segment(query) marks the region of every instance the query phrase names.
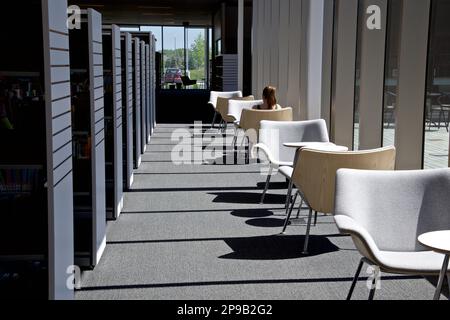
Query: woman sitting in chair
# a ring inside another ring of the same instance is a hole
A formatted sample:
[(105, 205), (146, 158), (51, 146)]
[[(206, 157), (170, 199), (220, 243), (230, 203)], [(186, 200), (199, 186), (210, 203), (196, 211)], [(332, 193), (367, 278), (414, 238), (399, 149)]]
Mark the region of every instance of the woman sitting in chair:
[(267, 86), (263, 91), (263, 103), (264, 104), (255, 106), (254, 109), (263, 110), (279, 110), (283, 108), (281, 106), (277, 104), (276, 93), (276, 88), (275, 88), (271, 86)]

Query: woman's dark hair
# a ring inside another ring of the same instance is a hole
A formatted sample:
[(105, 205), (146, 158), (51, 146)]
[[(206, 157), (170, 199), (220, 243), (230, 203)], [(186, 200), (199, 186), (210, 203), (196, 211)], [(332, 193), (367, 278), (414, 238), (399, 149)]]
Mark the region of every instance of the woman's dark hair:
[(271, 86), (267, 86), (263, 91), (263, 97), (267, 102), (268, 106), (273, 109), (277, 105), (276, 92), (276, 88)]

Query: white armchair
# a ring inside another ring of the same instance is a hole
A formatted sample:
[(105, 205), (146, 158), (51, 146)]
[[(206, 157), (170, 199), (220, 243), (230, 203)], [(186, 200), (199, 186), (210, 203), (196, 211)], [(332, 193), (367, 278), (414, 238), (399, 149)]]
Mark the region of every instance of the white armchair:
[(210, 99), (208, 103), (210, 105), (214, 108), (214, 116), (211, 127), (214, 127), (215, 121), (216, 123), (217, 114), (218, 114), (216, 109), (217, 107), (217, 101), (218, 97), (229, 98), (227, 99), (236, 98), (242, 98), (243, 96), (242, 92), (240, 91), (225, 92), (211, 91), (210, 95)]
[(228, 116), (234, 120), (235, 132), (235, 136), (233, 140), (233, 147), (236, 144), (239, 132), (240, 126), (240, 121), (242, 113), (244, 109), (251, 109), (256, 106), (259, 105), (264, 104), (262, 100), (247, 101), (239, 100), (231, 100), (229, 101), (228, 110)]
[(439, 275), (444, 257), (427, 249), (418, 243), (418, 236), (427, 232), (450, 229), (450, 198), (448, 194), (450, 187), (450, 169), (445, 169), (418, 171), (364, 171), (343, 169), (338, 171), (336, 181), (335, 214), (335, 221), (340, 231), (344, 234), (350, 234), (356, 246), (362, 257), (348, 295), (347, 300), (351, 298), (362, 268), (365, 263), (375, 267), (374, 283), (368, 299), (373, 299), (379, 272), (414, 275)]
[[(259, 135), (259, 143), (254, 146), (251, 153), (255, 156), (255, 151), (259, 149), (263, 152), (268, 160), (270, 167), (264, 191), (260, 203), (264, 203), (265, 196), (269, 188), (271, 177), (273, 173), (273, 169), (279, 167), (293, 167), (296, 149), (286, 147), (282, 144), (290, 142), (329, 142), (329, 137), (326, 122), (323, 120), (314, 120), (310, 121), (261, 121), (261, 129)], [(280, 173), (284, 175), (287, 179), (291, 179), (289, 175), (293, 173), (288, 170), (280, 170)]]

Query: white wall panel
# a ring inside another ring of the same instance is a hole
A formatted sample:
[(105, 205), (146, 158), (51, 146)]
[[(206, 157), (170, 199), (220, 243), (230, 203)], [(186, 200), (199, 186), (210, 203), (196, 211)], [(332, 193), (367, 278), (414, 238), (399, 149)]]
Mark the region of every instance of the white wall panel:
[(301, 31), (302, 33), (301, 24), (302, 16), (301, 5), (301, 1), (295, 0), (290, 0), (290, 19), (289, 32), (290, 36), (289, 43), (289, 58), (288, 62), (289, 70), (288, 97), (287, 95), (287, 106), (292, 107), (294, 111), (294, 120), (300, 120), (300, 70), (301, 48)]
[(399, 71), (397, 105), (396, 126), (396, 135), (395, 142), (397, 149), (397, 169), (405, 170), (416, 169), (422, 169), (423, 163), (423, 146), (424, 138), (423, 134), (424, 126), (424, 110), (426, 90), (426, 80), (428, 45), (430, 10), (430, 0), (408, 0), (403, 2), (402, 17), (402, 36), (400, 42)]
[(290, 0), (280, 0), (280, 15), (279, 40), (278, 72), (279, 76), (278, 81), (278, 94), (279, 104), (283, 106), (288, 106), (288, 98), (287, 100), (289, 81), (289, 70), (290, 68), (288, 64), (289, 60), (289, 41), (291, 36), (289, 32), (290, 22)]
[(364, 25), (361, 31), (361, 64), (360, 87), (359, 110), (359, 149), (361, 150), (378, 148), (382, 146), (383, 113), (384, 105), (385, 67), (387, 20), (387, 0), (365, 0), (361, 2), (365, 13), (370, 5), (376, 5), (380, 7), (381, 11), (381, 30), (370, 30)]
[(354, 127), (353, 122), (354, 118), (355, 78), (356, 52), (357, 32), (358, 10), (358, 0), (337, 0), (336, 5), (335, 45), (334, 52), (334, 59), (332, 103), (332, 135), (333, 139), (337, 144), (346, 146), (351, 149), (353, 148), (353, 135)]
[(258, 12), (259, 12), (260, 1), (253, 1), (253, 7), (252, 30), (252, 94), (256, 97), (258, 93), (258, 82), (259, 72), (258, 68), (259, 52), (258, 48), (259, 24), (260, 24)]
[(269, 84), (279, 89), (279, 40), (280, 18), (280, 0), (272, 0), (271, 9), (271, 23), (269, 36), (270, 38), (270, 56), (271, 54), (270, 61), (271, 59), (270, 66), (270, 77)]

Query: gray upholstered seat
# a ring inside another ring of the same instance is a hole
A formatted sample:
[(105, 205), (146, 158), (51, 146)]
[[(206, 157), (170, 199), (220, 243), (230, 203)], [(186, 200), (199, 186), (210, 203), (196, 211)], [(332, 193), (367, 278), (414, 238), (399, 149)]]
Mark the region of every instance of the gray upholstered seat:
[(268, 190), (274, 167), (280, 167), (285, 166), (292, 167), (295, 157), (296, 149), (286, 147), (282, 144), (290, 142), (329, 142), (329, 137), (326, 122), (320, 118), (320, 120), (304, 121), (261, 121), (261, 129), (259, 135), (259, 143), (254, 146), (254, 150), (261, 149), (266, 156), (269, 162), (270, 168), (266, 183), (265, 189), (262, 195), (261, 203), (263, 203), (266, 194)]
[(211, 127), (213, 127), (215, 123), (217, 116), (217, 109), (216, 111), (217, 105), (217, 99), (220, 97), (231, 99), (232, 98), (239, 98), (243, 97), (243, 95), (241, 91), (223, 92), (215, 91), (211, 91), (210, 94), (210, 99), (208, 103), (210, 105), (214, 108), (214, 116)]
[[(443, 255), (432, 252), (420, 245), (417, 239), (422, 233), (450, 229), (450, 169), (415, 171), (398, 171), (394, 172), (376, 171), (363, 171), (343, 169), (338, 171), (336, 181), (335, 216), (336, 224), (342, 233), (351, 235), (358, 250), (363, 256), (348, 297), (350, 299), (364, 262), (377, 266), (384, 272), (400, 274), (427, 275), (438, 275), (442, 267)], [(372, 298), (375, 291), (375, 285), (371, 293)]]

